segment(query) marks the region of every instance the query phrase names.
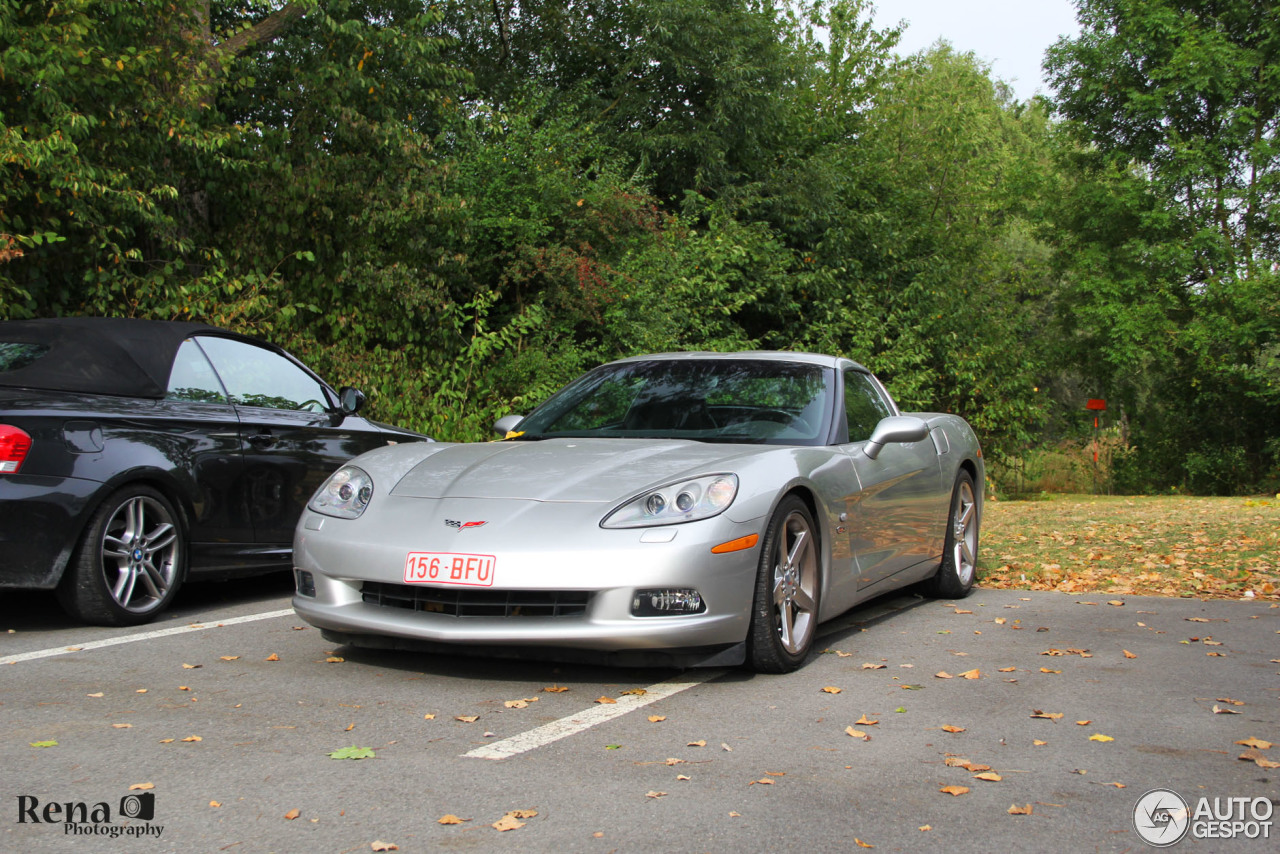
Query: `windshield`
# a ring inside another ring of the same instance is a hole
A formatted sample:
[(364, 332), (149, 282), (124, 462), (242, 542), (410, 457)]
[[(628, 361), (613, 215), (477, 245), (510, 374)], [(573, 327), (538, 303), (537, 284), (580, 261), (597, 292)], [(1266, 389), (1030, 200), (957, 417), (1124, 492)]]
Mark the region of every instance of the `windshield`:
[(831, 420), (833, 372), (816, 365), (774, 361), (690, 359), (641, 361), (605, 366), (588, 373), (556, 394), (519, 424), (522, 440), (555, 437), (666, 438), (718, 442), (793, 445), (825, 445)]

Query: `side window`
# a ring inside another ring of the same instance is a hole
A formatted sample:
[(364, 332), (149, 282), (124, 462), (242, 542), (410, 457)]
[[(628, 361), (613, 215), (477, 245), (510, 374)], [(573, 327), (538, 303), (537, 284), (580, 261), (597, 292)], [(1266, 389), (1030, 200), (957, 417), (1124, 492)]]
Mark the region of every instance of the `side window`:
[(174, 361), (169, 379), (166, 395), (166, 399), (194, 402), (227, 404), (226, 394), (208, 359), (192, 339), (187, 339), (181, 344)]
[(289, 360), (273, 352), (244, 342), (212, 336), (200, 336), (199, 343), (214, 365), (234, 404), (244, 406), (317, 412), (324, 412), (330, 405), (324, 389), (313, 377)]
[(869, 439), (877, 423), (883, 418), (892, 414), (891, 409), (872, 380), (860, 371), (845, 371), (845, 407), (848, 424), (850, 442), (857, 442)]

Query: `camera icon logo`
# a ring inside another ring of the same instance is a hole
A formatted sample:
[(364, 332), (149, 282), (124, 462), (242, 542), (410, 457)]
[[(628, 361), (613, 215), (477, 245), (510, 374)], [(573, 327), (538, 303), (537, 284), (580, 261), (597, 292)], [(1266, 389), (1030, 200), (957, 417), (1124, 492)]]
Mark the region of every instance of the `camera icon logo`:
[(129, 794), (122, 797), (120, 802), (119, 813), (125, 817), (150, 821), (154, 816), (155, 795), (151, 793), (143, 793), (139, 794)]

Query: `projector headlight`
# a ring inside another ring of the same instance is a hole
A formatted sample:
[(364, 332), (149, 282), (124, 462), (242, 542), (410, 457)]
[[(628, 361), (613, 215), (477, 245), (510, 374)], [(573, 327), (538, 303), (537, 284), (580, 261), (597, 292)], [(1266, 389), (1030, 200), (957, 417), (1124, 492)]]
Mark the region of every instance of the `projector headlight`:
[(738, 489), (738, 477), (732, 473), (721, 473), (678, 481), (647, 491), (629, 500), (612, 511), (601, 521), (603, 528), (634, 528), (676, 524), (710, 518), (720, 514), (732, 504)]
[(316, 492), (308, 504), (310, 510), (326, 515), (347, 519), (356, 519), (364, 512), (372, 497), (374, 490), (374, 484), (370, 475), (355, 465), (344, 465), (326, 480)]

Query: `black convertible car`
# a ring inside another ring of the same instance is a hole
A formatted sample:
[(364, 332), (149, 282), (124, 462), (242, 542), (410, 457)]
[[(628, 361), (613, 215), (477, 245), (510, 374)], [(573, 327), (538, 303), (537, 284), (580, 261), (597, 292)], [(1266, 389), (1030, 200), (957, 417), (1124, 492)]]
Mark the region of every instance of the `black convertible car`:
[(80, 317), (0, 322), (0, 588), (54, 589), (66, 610), (82, 620), (109, 626), (147, 622), (165, 609), (186, 577), (218, 578), (289, 567), (294, 527), (311, 493), (343, 462), (371, 448), (428, 437), (356, 417), (365, 395), (352, 387), (336, 392), (286, 351), (266, 342), (202, 324)]

